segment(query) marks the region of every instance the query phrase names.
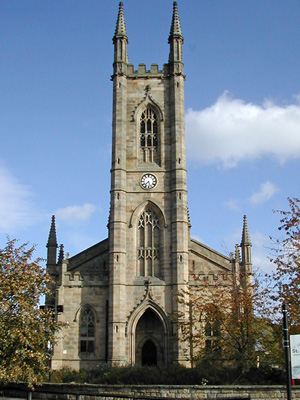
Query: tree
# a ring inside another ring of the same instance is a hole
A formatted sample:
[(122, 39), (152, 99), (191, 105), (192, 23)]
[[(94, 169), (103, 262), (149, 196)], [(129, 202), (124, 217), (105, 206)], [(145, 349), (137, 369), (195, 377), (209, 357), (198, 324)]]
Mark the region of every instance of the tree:
[(274, 312), (278, 312), (281, 304), (285, 302), (287, 306), (289, 317), (289, 322), (292, 328), (293, 333), (300, 333), (300, 252), (300, 200), (297, 198), (288, 198), (290, 209), (289, 211), (278, 211), (282, 217), (280, 221), (279, 231), (284, 231), (285, 237), (275, 240), (276, 246), (273, 250), (275, 251), (275, 257), (270, 260), (277, 266), (274, 274), (275, 286), (275, 293), (273, 297), (276, 303)]
[(206, 276), (191, 273), (191, 279), (187, 286), (187, 290), (180, 292), (177, 297), (178, 302), (185, 305), (187, 318), (183, 312), (177, 316), (177, 322), (182, 333), (182, 340), (187, 344), (186, 355), (192, 367), (202, 361), (223, 367), (226, 363), (239, 369), (242, 373), (257, 365), (259, 353), (261, 364), (267, 360), (270, 364), (274, 364), (271, 354), (275, 356), (274, 349), (279, 349), (277, 338), (273, 333), (273, 325), (268, 317), (269, 315), (265, 306), (265, 300), (262, 296), (257, 281), (253, 284), (249, 279), (242, 277), (241, 282), (236, 282), (232, 275), (230, 284), (217, 280), (208, 283)]
[(16, 248), (16, 240), (8, 240), (6, 246), (0, 253), (0, 372), (0, 382), (27, 382), (30, 387), (42, 381), (49, 370), (51, 354), (47, 350), (55, 340), (55, 334), (60, 328), (52, 309), (39, 309), (39, 298), (49, 293), (47, 287), (50, 283), (50, 278), (40, 266), (41, 259), (32, 260), (35, 247), (27, 248), (27, 243)]
[(219, 348), (222, 349), (222, 358), (231, 362), (238, 366), (242, 372), (247, 370), (256, 363), (255, 347), (258, 336), (258, 322), (254, 312), (254, 299), (253, 292), (254, 288), (251, 284), (247, 283), (244, 285), (239, 285), (233, 284), (224, 294), (224, 290), (219, 290), (218, 307), (218, 313), (212, 316), (216, 320), (220, 319), (220, 333), (217, 339)]

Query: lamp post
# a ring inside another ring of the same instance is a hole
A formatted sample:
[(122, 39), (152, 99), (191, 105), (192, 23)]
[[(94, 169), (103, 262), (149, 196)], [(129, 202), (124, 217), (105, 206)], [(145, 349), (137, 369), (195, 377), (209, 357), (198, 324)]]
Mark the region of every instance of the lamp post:
[(290, 353), (289, 336), (288, 327), (287, 308), (285, 303), (284, 302), (282, 306), (283, 318), (283, 345), (285, 353), (286, 369), (286, 376), (287, 396), (287, 400), (291, 400), (291, 369), (290, 364), (291, 366), (290, 360), (291, 362)]

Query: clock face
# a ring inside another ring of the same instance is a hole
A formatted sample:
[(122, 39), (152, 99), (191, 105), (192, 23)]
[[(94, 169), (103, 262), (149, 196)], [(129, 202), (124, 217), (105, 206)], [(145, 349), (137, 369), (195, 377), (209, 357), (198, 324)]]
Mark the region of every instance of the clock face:
[(157, 178), (152, 174), (144, 174), (141, 179), (141, 186), (145, 189), (150, 189), (154, 188), (157, 183)]

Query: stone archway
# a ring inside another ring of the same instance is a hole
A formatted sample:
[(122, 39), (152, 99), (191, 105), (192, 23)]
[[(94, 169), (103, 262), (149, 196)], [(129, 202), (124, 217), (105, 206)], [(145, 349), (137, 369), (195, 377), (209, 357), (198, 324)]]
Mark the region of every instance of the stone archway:
[(142, 352), (141, 361), (142, 366), (157, 366), (157, 349), (155, 345), (152, 340), (148, 339), (144, 344), (142, 348)]
[(154, 311), (148, 308), (142, 315), (139, 320), (136, 326), (135, 335), (135, 361), (137, 365), (164, 365), (165, 361), (164, 357), (165, 351), (164, 347), (165, 345), (165, 336), (164, 327), (161, 321), (158, 317)]

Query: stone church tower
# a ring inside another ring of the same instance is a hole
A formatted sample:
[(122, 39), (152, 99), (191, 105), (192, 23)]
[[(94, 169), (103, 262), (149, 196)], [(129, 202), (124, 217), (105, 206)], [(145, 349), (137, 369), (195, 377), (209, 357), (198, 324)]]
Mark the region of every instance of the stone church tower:
[(177, 326), (171, 316), (180, 310), (174, 294), (183, 289), (188, 281), (190, 269), (207, 276), (220, 276), (224, 279), (246, 271), (251, 277), (251, 243), (245, 218), (242, 239), (242, 261), (237, 248), (235, 257), (227, 257), (190, 238), (187, 196), (184, 106), (183, 39), (176, 2), (174, 2), (172, 20), (169, 38), (169, 61), (160, 70), (157, 64), (152, 64), (148, 71), (143, 63), (136, 69), (129, 62), (127, 49), (128, 41), (122, 2), (120, 6), (114, 37), (113, 90), (112, 152), (110, 213), (108, 226), (109, 237), (73, 257), (64, 259), (62, 246), (57, 260), (57, 245), (54, 216), (52, 220), (48, 243), (47, 269), (57, 284), (52, 288), (56, 299), (46, 298), (46, 306), (55, 306), (60, 320), (66, 323), (62, 336), (54, 350), (52, 368), (70, 367), (75, 369), (90, 367), (106, 362), (119, 365), (147, 364), (164, 365), (176, 362), (185, 363), (184, 345), (180, 341)]

